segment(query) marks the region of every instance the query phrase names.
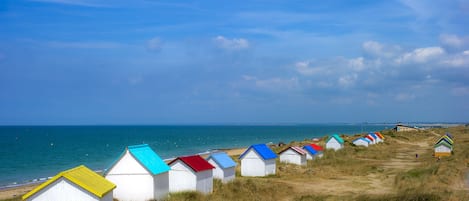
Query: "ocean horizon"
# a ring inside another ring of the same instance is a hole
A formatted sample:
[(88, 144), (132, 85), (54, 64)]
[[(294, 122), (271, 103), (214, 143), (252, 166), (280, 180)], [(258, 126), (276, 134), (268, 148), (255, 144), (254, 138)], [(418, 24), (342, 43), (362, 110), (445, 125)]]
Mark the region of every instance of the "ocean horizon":
[(126, 146), (138, 144), (149, 144), (161, 158), (166, 159), (184, 155), (206, 153), (214, 150), (245, 147), (256, 143), (273, 143), (297, 141), (321, 137), (335, 133), (350, 135), (383, 130), (392, 128), (393, 124), (381, 124), (331, 123), (329, 124), (274, 124), (230, 125), (100, 125), (28, 126), (0, 126), (0, 164), (0, 188), (4, 188), (42, 181), (64, 170), (83, 164), (96, 171), (105, 170), (122, 152)]

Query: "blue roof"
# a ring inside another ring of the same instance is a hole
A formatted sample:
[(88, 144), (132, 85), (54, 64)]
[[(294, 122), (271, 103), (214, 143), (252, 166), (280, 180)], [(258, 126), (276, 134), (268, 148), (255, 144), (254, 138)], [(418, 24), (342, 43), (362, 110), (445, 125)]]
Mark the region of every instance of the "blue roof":
[(363, 140), (369, 143), (370, 143), (372, 142), (368, 139), (363, 137), (359, 137), (361, 138), (358, 138), (352, 141), (353, 142), (357, 141), (358, 140)]
[(277, 155), (265, 144), (254, 144), (256, 145), (251, 145), (244, 153), (240, 155), (240, 159), (244, 157), (245, 154), (249, 152), (250, 149), (252, 149), (256, 152), (265, 160), (277, 158)]
[(207, 159), (208, 161), (211, 157), (222, 169), (234, 167), (236, 166), (236, 162), (229, 156), (224, 152), (217, 152), (219, 153), (214, 153), (210, 155)]
[(313, 146), (307, 145), (302, 148), (304, 149), (312, 155), (318, 154), (317, 153), (317, 151), (316, 150), (311, 147)]
[(144, 144), (140, 145), (128, 146), (127, 148), (132, 156), (143, 166), (150, 172), (155, 175), (158, 174), (166, 172), (170, 170), (170, 167), (152, 150), (147, 144)]
[(370, 135), (375, 139), (379, 138), (378, 137), (375, 133), (369, 133), (369, 135)]

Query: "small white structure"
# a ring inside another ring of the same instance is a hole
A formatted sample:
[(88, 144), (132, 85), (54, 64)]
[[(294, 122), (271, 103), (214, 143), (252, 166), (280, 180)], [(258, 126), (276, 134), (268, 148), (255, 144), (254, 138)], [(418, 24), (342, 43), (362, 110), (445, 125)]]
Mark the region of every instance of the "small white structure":
[(318, 158), (318, 151), (317, 151), (310, 145), (306, 145), (303, 147), (303, 151), (304, 149), (306, 153), (306, 159), (309, 160), (314, 160), (317, 156)]
[(280, 162), (291, 163), (291, 164), (302, 165), (306, 165), (306, 158), (307, 152), (302, 149), (299, 147), (293, 146), (285, 149), (280, 152), (279, 153)]
[(445, 141), (440, 141), (440, 142), (434, 145), (434, 155), (435, 157), (450, 156), (453, 148), (453, 146)]
[(113, 190), (117, 186), (86, 167), (82, 165), (72, 169), (62, 172), (45, 182), (26, 194), (22, 196), (22, 200), (31, 201), (63, 201), (68, 200), (91, 201), (113, 201)]
[(332, 149), (336, 151), (343, 148), (344, 144), (344, 140), (338, 135), (337, 134), (333, 134), (331, 137), (330, 136), (326, 142), (326, 149)]
[(370, 140), (366, 138), (362, 137), (358, 138), (354, 140), (353, 141), (352, 143), (357, 146), (363, 146), (368, 147), (370, 143)]
[(241, 160), (241, 176), (265, 176), (269, 175), (276, 174), (276, 161), (277, 155), (270, 149), (269, 149), (267, 145), (263, 144), (257, 144), (249, 147), (244, 153), (240, 155), (239, 159)]
[(194, 155), (192, 156), (179, 157), (168, 163), (171, 169), (169, 175), (170, 182), (169, 188), (170, 192), (193, 191), (197, 191), (206, 194), (213, 192), (213, 171), (214, 167), (199, 155)]
[(105, 177), (116, 184), (117, 188), (114, 192), (114, 197), (121, 201), (146, 201), (152, 199), (165, 199), (169, 192), (169, 166), (146, 144), (141, 145), (128, 146), (118, 159), (116, 161), (105, 173)]
[(370, 145), (376, 144), (377, 143), (375, 139), (375, 137), (374, 139), (371, 135), (368, 135), (364, 137), (367, 138), (369, 141), (370, 139)]
[(384, 141), (376, 134), (374, 133), (369, 133), (369, 135), (373, 137), (375, 139), (376, 143), (380, 143)]
[(323, 147), (313, 143), (314, 144), (310, 144), (310, 145), (317, 153), (316, 152), (316, 157), (320, 158), (323, 157), (323, 153), (324, 149)]
[(234, 179), (235, 179), (235, 174), (236, 162), (229, 156), (224, 152), (219, 152), (215, 153), (212, 153), (206, 160), (216, 168), (213, 171), (213, 177), (219, 179), (224, 183), (228, 182)]

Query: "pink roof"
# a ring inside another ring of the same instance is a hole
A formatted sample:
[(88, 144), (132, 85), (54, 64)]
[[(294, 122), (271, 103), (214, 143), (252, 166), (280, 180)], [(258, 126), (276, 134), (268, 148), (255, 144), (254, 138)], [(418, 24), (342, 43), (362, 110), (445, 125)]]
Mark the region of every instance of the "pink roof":
[(278, 154), (280, 154), (284, 152), (289, 149), (291, 149), (301, 155), (305, 155), (306, 154), (306, 150), (305, 152), (302, 148), (296, 146), (292, 146), (290, 147), (289, 147), (285, 149)]

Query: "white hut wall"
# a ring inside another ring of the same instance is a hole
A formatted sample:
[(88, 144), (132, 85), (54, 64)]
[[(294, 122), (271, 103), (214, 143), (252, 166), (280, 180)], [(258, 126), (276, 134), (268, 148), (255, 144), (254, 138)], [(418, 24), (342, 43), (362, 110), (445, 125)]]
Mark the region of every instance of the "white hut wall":
[(196, 185), (197, 179), (195, 174), (190, 167), (180, 161), (177, 161), (172, 164), (171, 165), (171, 169), (169, 173), (169, 190), (170, 192), (191, 191), (195, 191), (196, 189)]

